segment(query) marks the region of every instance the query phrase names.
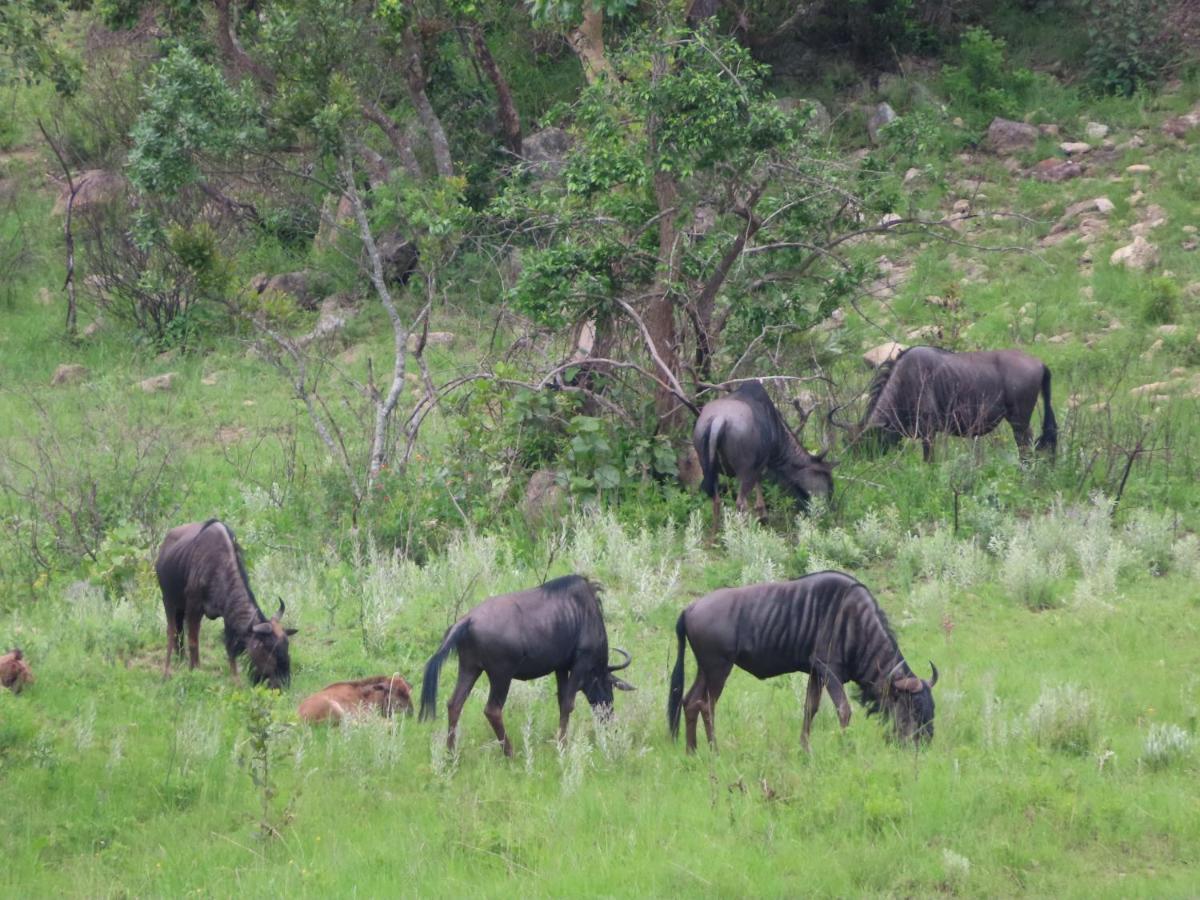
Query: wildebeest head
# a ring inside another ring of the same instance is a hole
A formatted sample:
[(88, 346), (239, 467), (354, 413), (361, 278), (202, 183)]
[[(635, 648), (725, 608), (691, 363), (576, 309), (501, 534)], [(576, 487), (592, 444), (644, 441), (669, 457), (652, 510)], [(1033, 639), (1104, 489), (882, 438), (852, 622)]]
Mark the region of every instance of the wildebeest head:
[(624, 657), (624, 662), (618, 665), (605, 664), (594, 669), (583, 683), (582, 689), (588, 701), (593, 708), (611, 710), (614, 696), (614, 688), (623, 691), (634, 691), (634, 687), (618, 677), (613, 673), (627, 667), (631, 661), (630, 654), (619, 648), (613, 649)]
[(385, 715), (392, 715), (398, 711), (411, 715), (413, 711), (410, 686), (402, 677), (396, 675), (370, 685), (371, 695), (371, 700), (380, 710)]
[(0, 685), (9, 689), (14, 693), (20, 693), (25, 684), (35, 682), (32, 671), (19, 648), (15, 648), (5, 654), (0, 655)]
[(286, 609), (281, 598), (278, 612), (268, 620), (251, 626), (246, 638), (246, 652), (250, 659), (251, 681), (256, 684), (265, 682), (273, 689), (280, 689), (290, 684), (290, 663), (288, 639), (298, 631), (294, 628), (283, 628), (281, 621)]
[(931, 661), (932, 678), (928, 681), (911, 674), (899, 673), (892, 676), (876, 707), (884, 717), (892, 721), (894, 728), (894, 737), (901, 742), (912, 742), (918, 745), (929, 742), (934, 734), (934, 717), (935, 707), (932, 690), (938, 679), (937, 669)]
[(778, 469), (778, 478), (785, 487), (802, 505), (806, 505), (809, 497), (830, 498), (834, 492), (832, 471), (837, 462), (825, 460), (825, 452), (815, 455), (810, 454), (797, 446), (795, 451)]

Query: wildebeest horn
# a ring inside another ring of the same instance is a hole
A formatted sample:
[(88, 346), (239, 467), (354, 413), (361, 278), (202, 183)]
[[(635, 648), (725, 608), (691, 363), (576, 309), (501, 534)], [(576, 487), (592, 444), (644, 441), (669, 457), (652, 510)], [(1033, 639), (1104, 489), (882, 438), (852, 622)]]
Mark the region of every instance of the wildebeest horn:
[(269, 634), (274, 633), (270, 622), (262, 622), (252, 626), (251, 631), (258, 634)]
[(629, 666), (631, 662), (631, 658), (630, 654), (618, 647), (613, 647), (613, 650), (617, 653), (621, 654), (625, 659), (624, 663), (617, 665), (609, 665), (608, 669), (611, 673), (625, 668)]
[(837, 421), (834, 417), (834, 413), (843, 408), (847, 404), (841, 404), (831, 408), (828, 412), (826, 418), (829, 424), (843, 430), (849, 430), (849, 426), (843, 423)]
[(277, 598), (279, 602), (279, 609), (277, 613), (274, 618), (280, 621), (285, 613), (285, 606), (284, 602), (281, 597)]
[(937, 683), (939, 675), (935, 665), (933, 663), (930, 659), (930, 664), (932, 672), (932, 678), (929, 682), (929, 687), (931, 688)]

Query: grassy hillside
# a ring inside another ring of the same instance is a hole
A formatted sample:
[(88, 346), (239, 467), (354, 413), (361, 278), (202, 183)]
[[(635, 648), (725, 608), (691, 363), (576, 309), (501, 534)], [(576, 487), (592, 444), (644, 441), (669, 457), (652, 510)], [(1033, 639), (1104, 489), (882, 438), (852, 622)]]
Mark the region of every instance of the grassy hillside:
[[(882, 458), (843, 458), (834, 506), (796, 520), (776, 502), (766, 527), (732, 515), (710, 540), (707, 501), (672, 485), (646, 482), (535, 530), (512, 508), (520, 487), (464, 508), (460, 498), (488, 496), (462, 436), (470, 404), (431, 416), (407, 479), (391, 481), (368, 521), (352, 523), (337, 472), (290, 388), (236, 328), (163, 356), (112, 321), (77, 344), (62, 339), (62, 270), (47, 157), (20, 140), (0, 158), (0, 247), (22, 249), (21, 274), (0, 286), (0, 517), (0, 649), (21, 645), (39, 679), (18, 696), (0, 690), (0, 892), (13, 896), (410, 895), (751, 895), (1194, 896), (1200, 883), (1197, 725), (1200, 379), (1199, 129), (1179, 140), (1160, 124), (1197, 106), (1200, 82), (1160, 94), (1094, 101), (1044, 81), (1029, 100), (1029, 117), (1060, 132), (1009, 158), (986, 151), (979, 130), (930, 110), (940, 102), (916, 76), (880, 86), (913, 131), (887, 151), (902, 216), (958, 217), (932, 232), (865, 236), (851, 252), (878, 274), (842, 317), (783, 350), (780, 360), (798, 374), (820, 360), (847, 401), (868, 383), (862, 350), (891, 339), (963, 349), (1021, 346), (1051, 366), (1060, 431), (1058, 460), (1020, 464), (1007, 427), (980, 442), (941, 441), (929, 466), (914, 445)], [(938, 663), (936, 738), (921, 754), (892, 745), (858, 705), (844, 734), (826, 702), (815, 723), (811, 757), (798, 748), (804, 682), (798, 675), (760, 683), (736, 671), (717, 711), (721, 752), (687, 757), (666, 735), (665, 702), (678, 610), (706, 590), (829, 568), (849, 570), (875, 591), (916, 671)], [(301, 727), (293, 713), (300, 698), (332, 681), (397, 670), (414, 684), (447, 625), (481, 598), (577, 570), (603, 582), (610, 638), (634, 657), (612, 724), (597, 726), (581, 695), (566, 747), (555, 747), (556, 710), (550, 680), (515, 687), (505, 713), (517, 756), (504, 760), (482, 715), (482, 683), (467, 704), (458, 754), (444, 753), (444, 723), (365, 721), (339, 730)], [(219, 514), (238, 531), (258, 596), (285, 599), (296, 636), (292, 689), (272, 696), (229, 682), (217, 624), (203, 626), (201, 669), (161, 679), (164, 621), (150, 562), (166, 526)], [(465, 278), (450, 290), (435, 324), (457, 336), (429, 356), (439, 375), (467, 371), (492, 345), (479, 289)], [(389, 342), (381, 313), (366, 310), (349, 327), (338, 360), (360, 379)], [(1044, 184), (1024, 172), (1072, 139), (1091, 142), (1080, 178)], [(1142, 272), (1109, 262), (1139, 232), (1159, 249), (1159, 262)], [(1062, 220), (1070, 205), (1102, 196), (1113, 206)], [(74, 383), (50, 386), (57, 365), (86, 366)], [(149, 394), (138, 383), (173, 371), (173, 389)], [(855, 150), (858, 123), (833, 137)], [(1108, 126), (1106, 138), (1087, 138), (1090, 121)], [(97, 542), (80, 536), (99, 521), (107, 527)]]

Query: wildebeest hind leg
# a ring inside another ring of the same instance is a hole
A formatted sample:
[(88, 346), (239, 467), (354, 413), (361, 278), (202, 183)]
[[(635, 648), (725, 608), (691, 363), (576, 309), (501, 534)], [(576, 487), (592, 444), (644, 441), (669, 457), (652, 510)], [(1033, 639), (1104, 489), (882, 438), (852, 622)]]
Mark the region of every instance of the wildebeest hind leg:
[(732, 668), (723, 666), (721, 670), (709, 672), (707, 678), (708, 685), (705, 698), (700, 707), (700, 714), (704, 721), (708, 743), (713, 751), (717, 751), (717, 744), (715, 734), (715, 707), (722, 693), (726, 681)]
[(1020, 457), (1023, 461), (1029, 459), (1032, 444), (1033, 434), (1028, 422), (1022, 424), (1014, 421), (1010, 421), (1018, 451)]
[(755, 507), (756, 515), (761, 523), (766, 523), (766, 507), (761, 482), (755, 484)]
[(167, 646), (163, 673), (164, 677), (169, 676), (171, 663), (173, 654), (182, 656), (183, 644), (183, 624), (182, 616), (176, 616), (168, 610), (167, 615)]
[(463, 707), (470, 692), (481, 673), (481, 669), (464, 665), (460, 660), (457, 683), (447, 705), (448, 719), (447, 749), (452, 751), (455, 745), (458, 723)]
[(686, 753), (694, 753), (696, 749), (696, 725), (703, 699), (707, 690), (707, 680), (703, 669), (700, 669), (683, 702), (686, 727)]
[(484, 712), (504, 750), (505, 755), (511, 758), (513, 754), (513, 747), (506, 734), (502, 714), (503, 708), (511, 682), (509, 679), (493, 679), (489, 674), (489, 680), (491, 684), (489, 696)]

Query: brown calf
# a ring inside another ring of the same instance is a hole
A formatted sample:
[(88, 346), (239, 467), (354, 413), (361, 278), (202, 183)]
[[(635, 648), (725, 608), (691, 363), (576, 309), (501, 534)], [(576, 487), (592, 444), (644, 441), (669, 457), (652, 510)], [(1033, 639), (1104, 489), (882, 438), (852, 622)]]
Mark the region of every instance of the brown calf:
[(412, 713), (411, 688), (402, 677), (381, 675), (351, 681), (335, 683), (306, 698), (299, 704), (298, 713), (300, 719), (309, 723), (330, 722), (337, 725), (345, 716), (359, 713), (366, 709), (376, 709), (381, 716), (391, 716), (396, 710)]
[(35, 682), (33, 674), (20, 649), (16, 648), (0, 656), (0, 685), (9, 689), (14, 693), (19, 693), (26, 684)]

